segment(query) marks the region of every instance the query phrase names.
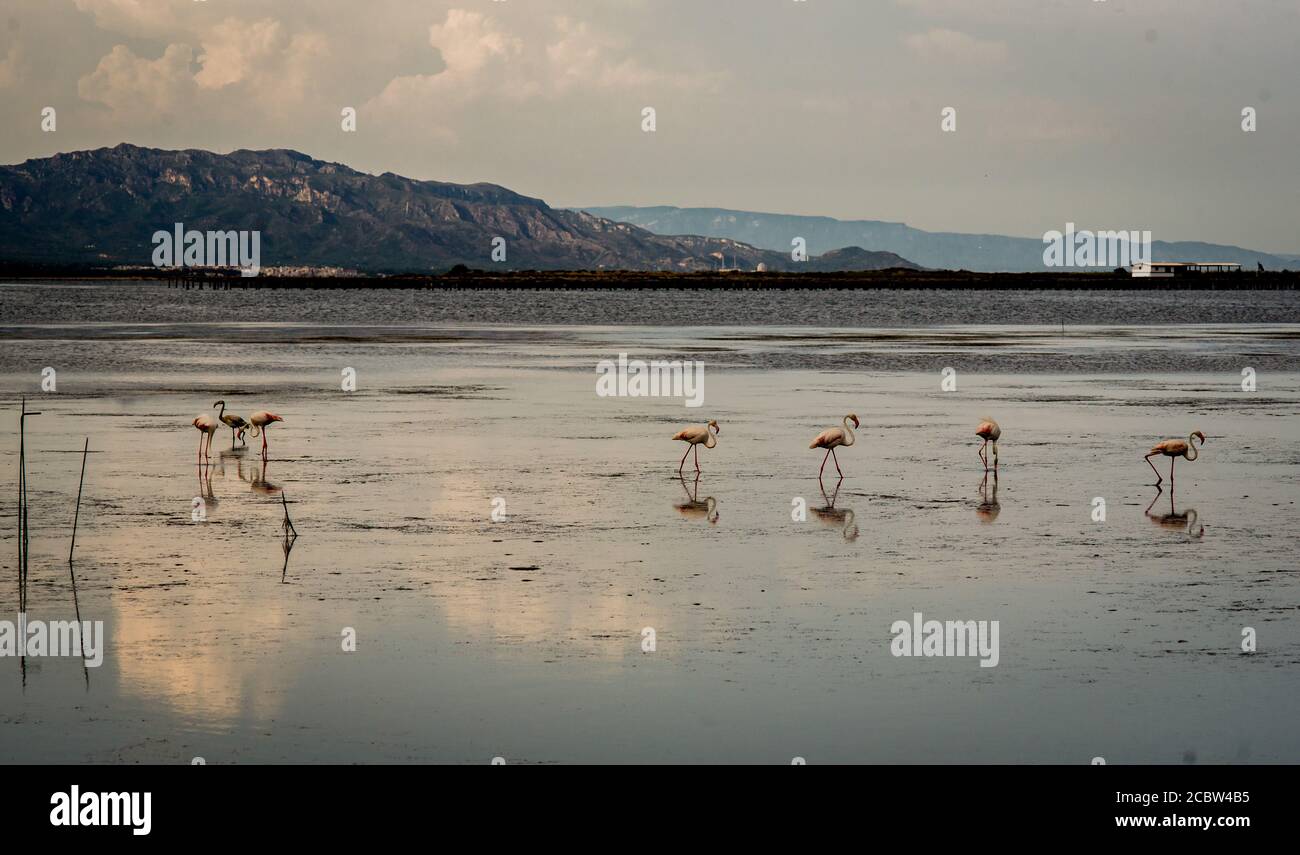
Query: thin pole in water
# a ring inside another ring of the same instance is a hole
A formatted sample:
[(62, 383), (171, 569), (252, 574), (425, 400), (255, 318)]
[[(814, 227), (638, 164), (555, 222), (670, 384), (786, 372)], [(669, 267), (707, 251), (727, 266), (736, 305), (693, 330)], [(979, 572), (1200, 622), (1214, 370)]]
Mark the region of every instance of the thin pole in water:
[(82, 495), (88, 450), (88, 436), (85, 441), (85, 445), (83, 449), (83, 459), (75, 512), (74, 515), (74, 526), (72, 531), (69, 555), (69, 562), (71, 563), (75, 546), (75, 540), (79, 518), (79, 508)]

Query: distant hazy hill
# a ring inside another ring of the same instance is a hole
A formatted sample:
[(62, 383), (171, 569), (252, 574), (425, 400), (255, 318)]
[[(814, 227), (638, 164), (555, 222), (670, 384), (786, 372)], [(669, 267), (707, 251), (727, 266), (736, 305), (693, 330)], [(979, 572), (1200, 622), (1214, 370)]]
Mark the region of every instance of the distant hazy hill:
[[(927, 232), (899, 223), (866, 220), (844, 221), (829, 218), (761, 213), (711, 208), (641, 207), (620, 206), (585, 208), (587, 212), (613, 220), (636, 225), (660, 235), (692, 234), (729, 238), (771, 250), (789, 252), (793, 237), (804, 237), (810, 254), (822, 254), (839, 247), (856, 246), (899, 254), (927, 268), (956, 269), (990, 272), (1007, 271), (1033, 272), (1045, 270), (1042, 258), (1044, 247), (1041, 239), (974, 234)], [(1166, 242), (1155, 240), (1152, 245), (1153, 260), (1237, 262), (1253, 270), (1258, 261), (1271, 270), (1297, 266), (1294, 261), (1237, 247), (1195, 242)], [(1064, 230), (1064, 222), (1053, 227)]]
[[(718, 237), (666, 237), (582, 212), (554, 209), (543, 202), (491, 184), (462, 185), (409, 179), (389, 173), (375, 176), (289, 150), (239, 151), (224, 155), (198, 150), (168, 151), (122, 144), (112, 148), (66, 153), (0, 168), (0, 261), (67, 264), (148, 265), (153, 254), (152, 235), (182, 221), (188, 230), (260, 230), (261, 266), (329, 266), (369, 271), (441, 271), (459, 263), (478, 268), (529, 269), (611, 269), (700, 271), (725, 267), (786, 269), (791, 266), (789, 251), (774, 252)], [(912, 264), (887, 253), (854, 252), (825, 269), (871, 269)], [(507, 261), (491, 261), (492, 240), (499, 235), (507, 240)]]

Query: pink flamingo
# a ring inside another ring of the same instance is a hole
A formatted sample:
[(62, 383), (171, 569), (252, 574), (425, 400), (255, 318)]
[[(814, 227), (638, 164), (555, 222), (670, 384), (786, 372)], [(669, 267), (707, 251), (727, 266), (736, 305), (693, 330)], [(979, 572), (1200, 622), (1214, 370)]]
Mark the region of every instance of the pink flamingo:
[(266, 429), (271, 423), (283, 421), (283, 418), (278, 415), (265, 411), (259, 411), (252, 414), (248, 422), (252, 425), (252, 430), (251, 435), (255, 437), (260, 435), (263, 439), (261, 456), (265, 459), (267, 457), (268, 445), (266, 437)]
[[(218, 429), (220, 422), (211, 415), (202, 415), (192, 420), (192, 425), (201, 432), (198, 459), (200, 466), (208, 448), (210, 449), (211, 438)], [(205, 449), (205, 439), (207, 444)]]
[(675, 441), (684, 441), (688, 443), (688, 448), (679, 465), (679, 476), (682, 471), (686, 457), (690, 455), (691, 451), (695, 450), (695, 465), (696, 473), (700, 472), (698, 461), (698, 447), (702, 444), (707, 448), (714, 448), (717, 443), (717, 437), (720, 433), (720, 428), (715, 420), (710, 420), (706, 425), (684, 428), (671, 438)]
[(847, 447), (853, 445), (856, 439), (848, 424), (851, 419), (855, 428), (860, 426), (858, 418), (854, 413), (844, 416), (843, 427), (829, 428), (818, 435), (810, 444), (809, 448), (826, 448), (827, 452), (819, 471), (819, 481), (828, 458), (833, 458), (838, 472), (842, 478), (843, 474), (838, 465), (838, 461), (834, 454), (834, 449), (838, 447)]
[(984, 440), (979, 450), (978, 454), (984, 465), (985, 471), (989, 471), (986, 448), (991, 441), (995, 471), (998, 464), (998, 456), (997, 443), (1001, 435), (1001, 428), (997, 422), (986, 417), (977, 428), (976, 435)]
[(1151, 462), (1150, 458), (1159, 454), (1171, 458), (1171, 468), (1170, 473), (1171, 489), (1174, 483), (1174, 465), (1178, 457), (1183, 456), (1189, 461), (1195, 461), (1198, 456), (1198, 450), (1194, 440), (1199, 438), (1201, 446), (1205, 443), (1205, 435), (1199, 431), (1193, 431), (1186, 441), (1179, 439), (1168, 439), (1156, 444), (1144, 458), (1148, 463), (1157, 476), (1156, 486), (1160, 486), (1163, 479), (1158, 471)]

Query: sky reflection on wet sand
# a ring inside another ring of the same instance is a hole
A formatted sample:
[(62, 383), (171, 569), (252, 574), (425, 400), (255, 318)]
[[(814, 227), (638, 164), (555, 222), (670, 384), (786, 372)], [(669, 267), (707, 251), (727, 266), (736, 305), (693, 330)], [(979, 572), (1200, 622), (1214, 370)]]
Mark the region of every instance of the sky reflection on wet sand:
[[(65, 555), (83, 436), (92, 442), (76, 552), (81, 613), (108, 623), (108, 655), (85, 689), (78, 661), (31, 660), (25, 693), (14, 660), (0, 660), (0, 756), (12, 761), (330, 761), (523, 762), (630, 761), (845, 762), (1177, 762), (1300, 761), (1300, 739), (1290, 721), (1300, 699), (1296, 508), (1300, 374), (1262, 373), (1257, 393), (1242, 394), (1232, 373), (1127, 374), (1097, 373), (990, 374), (960, 370), (958, 392), (941, 393), (938, 373), (708, 366), (704, 409), (669, 400), (597, 398), (592, 367), (624, 349), (646, 358), (690, 345), (688, 329), (603, 329), (485, 349), (349, 342), (246, 349), (247, 365), (213, 358), (217, 346), (193, 339), (130, 346), (103, 339), (43, 341), (22, 374), (26, 343), (4, 341), (0, 404), (12, 412), (20, 394), (37, 395), (41, 365), (65, 366), (30, 436), (33, 616), (55, 619), (71, 614)], [(989, 670), (968, 659), (893, 659), (889, 624), (916, 611), (941, 619), (1000, 619), (1001, 664)], [(232, 453), (228, 429), (215, 435), (210, 482), (193, 465), (198, 433), (187, 423), (220, 396), (237, 412), (279, 411), (264, 472), (255, 439)], [(1179, 465), (1177, 493), (1156, 495), (1142, 456), (1154, 441), (1195, 429), (1209, 437), (1199, 460)], [(853, 411), (863, 420), (856, 445), (837, 453), (846, 480), (819, 485), (811, 437)], [(717, 448), (700, 451), (702, 477), (678, 479), (676, 429), (714, 418), (723, 426)], [(985, 481), (973, 428), (990, 413), (1004, 426), (998, 479)], [(0, 471), (17, 472), (13, 424), (0, 436)], [(284, 563), (282, 489), (300, 536)], [(15, 553), (12, 508), (6, 499), (0, 553)], [(1259, 652), (1240, 654), (1241, 627), (1257, 628)], [(342, 367), (357, 367), (357, 392), (337, 390)], [(761, 348), (772, 328), (746, 328), (744, 345)], [(207, 522), (191, 522), (192, 498), (206, 495)], [(342, 628), (357, 629), (357, 652), (341, 652)], [(0, 585), (0, 613), (13, 613), (15, 590)], [(1108, 500), (1104, 525), (1089, 517), (1095, 496)], [(657, 650), (641, 652), (642, 628), (656, 628)], [(808, 521), (791, 520), (793, 499), (806, 499)], [(493, 497), (505, 498), (506, 520), (492, 522)]]

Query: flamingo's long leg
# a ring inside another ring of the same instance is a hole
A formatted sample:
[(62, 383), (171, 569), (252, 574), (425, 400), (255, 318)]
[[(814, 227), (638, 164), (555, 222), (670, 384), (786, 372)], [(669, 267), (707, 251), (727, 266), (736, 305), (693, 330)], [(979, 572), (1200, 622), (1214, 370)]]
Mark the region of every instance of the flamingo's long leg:
[(1157, 476), (1156, 486), (1158, 486), (1162, 483), (1163, 479), (1160, 473), (1154, 466), (1150, 459), (1156, 452), (1151, 453), (1153, 454), (1147, 454), (1144, 458)]
[(986, 470), (988, 469), (987, 460), (985, 449), (989, 441), (986, 438), (983, 443), (977, 452), (977, 453), (983, 464)]
[(695, 471), (699, 474), (701, 470), (700, 469), (698, 459), (698, 444), (694, 444), (693, 447), (695, 451), (694, 459), (695, 467)]
[(1174, 485), (1174, 465), (1176, 462), (1177, 457), (1171, 457), (1171, 473), (1170, 477), (1171, 485), (1171, 499)]
[(681, 474), (684, 467), (684, 463), (686, 458), (690, 455), (692, 449), (688, 444), (687, 450), (682, 459), (679, 465), (679, 475)]
[(833, 448), (829, 451), (831, 452), (831, 456), (835, 463), (837, 471), (841, 478), (843, 478), (843, 474), (838, 464), (837, 456), (834, 455), (834, 450)]
[(825, 464), (829, 458), (831, 453), (832, 449), (828, 449), (827, 453), (824, 457), (823, 462), (819, 471), (819, 480), (820, 480), (824, 471)]

